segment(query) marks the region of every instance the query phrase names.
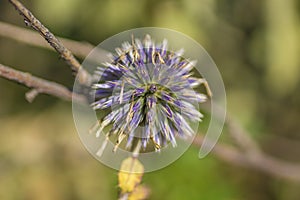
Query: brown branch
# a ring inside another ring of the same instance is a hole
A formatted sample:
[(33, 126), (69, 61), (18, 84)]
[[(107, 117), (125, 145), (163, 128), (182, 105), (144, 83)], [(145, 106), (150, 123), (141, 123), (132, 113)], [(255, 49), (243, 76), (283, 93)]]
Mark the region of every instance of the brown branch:
[[(32, 46), (43, 48), (49, 50), (56, 51), (52, 47), (48, 45), (46, 41), (37, 33), (34, 31), (3, 22), (0, 21), (0, 36), (10, 39)], [(73, 54), (81, 58), (84, 58), (96, 47), (91, 44), (87, 42), (83, 42), (71, 40), (66, 38), (58, 37), (57, 37), (66, 47), (71, 50)], [(97, 48), (97, 59), (100, 60), (106, 60), (108, 52), (103, 49)]]
[[(228, 127), (230, 136), (240, 148), (248, 154), (250, 154), (253, 156), (260, 153), (261, 151), (260, 147), (258, 145), (252, 137), (242, 128), (238, 122), (233, 119), (228, 113), (226, 113), (225, 126), (227, 126)], [(225, 112), (221, 109), (216, 109), (215, 111), (216, 116), (219, 120), (223, 118), (223, 112)], [(204, 106), (202, 107), (206, 112), (210, 113), (211, 112), (210, 107), (211, 106)]]
[(79, 78), (80, 83), (89, 85), (91, 81), (91, 78), (88, 72), (82, 69), (80, 64), (77, 60), (73, 55), (72, 52), (65, 47), (64, 46), (40, 21), (21, 3), (17, 0), (9, 0), (10, 3), (14, 6), (16, 10), (18, 10), (19, 14), (23, 16), (26, 24), (31, 27), (35, 30), (39, 32), (44, 39), (55, 49), (71, 68), (76, 72), (78, 72)]
[(25, 94), (25, 96), (26, 100), (31, 103), (32, 103), (37, 96), (38, 96), (39, 92), (37, 89), (33, 89), (29, 91)]
[[(262, 152), (254, 154), (256, 155), (244, 153), (238, 149), (233, 147), (219, 142), (215, 146), (212, 151), (213, 154), (222, 160), (230, 164), (234, 164), (234, 165), (246, 168), (253, 169), (260, 171), (264, 173), (275, 177), (298, 182), (300, 181), (300, 164), (294, 164), (284, 161), (278, 159), (264, 153)], [(203, 137), (198, 135), (193, 142), (194, 146), (201, 147), (203, 141)]]
[(261, 153), (261, 150), (258, 145), (255, 141), (250, 135), (250, 134), (245, 131), (241, 126), (241, 125), (234, 120), (233, 119), (232, 117), (227, 115), (226, 120), (226, 122), (225, 122), (229, 130), (229, 132), (231, 136), (239, 146), (241, 148), (248, 154), (251, 154), (252, 156), (256, 156), (256, 155)]
[[(29, 45), (43, 48), (54, 51), (54, 49), (50, 46), (47, 43), (40, 35), (34, 31), (16, 26), (14, 25), (3, 22), (0, 21), (0, 36), (8, 38)], [(84, 58), (89, 54), (94, 47), (94, 46), (86, 42), (80, 42), (67, 39), (59, 37), (57, 37), (65, 46), (73, 52), (73, 54), (79, 57)]]
[[(51, 47), (47, 43), (39, 34), (32, 30), (20, 27), (0, 21), (0, 36), (20, 42), (28, 45), (43, 48), (54, 51), (56, 50)], [(73, 54), (81, 58), (85, 58), (94, 48), (95, 46), (87, 42), (83, 42), (71, 40), (66, 38), (58, 37), (57, 38), (69, 49), (73, 52)], [(108, 52), (103, 49), (97, 48), (97, 59), (100, 60), (106, 60)]]
[(85, 97), (81, 95), (73, 93), (64, 86), (59, 84), (55, 82), (48, 81), (34, 76), (28, 73), (19, 71), (6, 66), (0, 64), (0, 77), (3, 77), (9, 80), (20, 83), (28, 87), (34, 89), (30, 91), (30, 92), (26, 94), (26, 98), (29, 102), (33, 100), (36, 96), (38, 93), (42, 93), (51, 95), (62, 99), (68, 101), (72, 101), (72, 94), (74, 100), (81, 103), (85, 103), (86, 101)]
[[(262, 151), (257, 143), (245, 129), (227, 113), (225, 124), (228, 128), (228, 131), (230, 135), (234, 140), (238, 147), (234, 147), (229, 145), (220, 143), (220, 142), (216, 144), (212, 151), (212, 153), (225, 162), (246, 168), (253, 169), (263, 172), (272, 176), (289, 180), (296, 181), (300, 182), (300, 164), (296, 164), (281, 160), (266, 154)], [(203, 137), (199, 134), (192, 143), (199, 148), (201, 147), (203, 141)], [(204, 107), (205, 110), (209, 112), (210, 111), (208, 107)], [(222, 116), (221, 113), (216, 113), (217, 117)]]

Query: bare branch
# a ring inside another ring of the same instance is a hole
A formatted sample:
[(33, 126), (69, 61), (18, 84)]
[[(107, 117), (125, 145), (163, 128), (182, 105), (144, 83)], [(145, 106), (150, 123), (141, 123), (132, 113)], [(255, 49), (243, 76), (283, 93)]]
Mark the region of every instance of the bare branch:
[[(245, 129), (227, 113), (225, 124), (228, 128), (228, 132), (234, 140), (238, 147), (234, 147), (229, 145), (220, 143), (220, 142), (216, 144), (212, 151), (218, 158), (232, 164), (243, 167), (257, 170), (275, 177), (281, 178), (293, 181), (297, 181), (300, 182), (300, 164), (291, 163), (289, 162), (280, 160), (267, 154), (262, 151), (257, 143)], [(193, 142), (194, 145), (200, 148), (204, 138), (200, 135), (198, 135)], [(210, 111), (208, 107), (203, 107), (205, 110)], [(217, 115), (221, 115), (221, 113), (217, 113)]]
[(240, 125), (239, 123), (232, 119), (232, 117), (227, 115), (226, 120), (226, 125), (228, 126), (229, 132), (231, 136), (240, 147), (247, 153), (253, 156), (257, 156), (256, 155), (261, 153), (261, 150), (257, 144), (250, 135), (250, 134), (245, 131)]
[[(35, 46), (43, 48), (50, 50), (56, 50), (47, 44), (47, 43), (39, 34), (34, 31), (16, 26), (14, 25), (3, 22), (0, 21), (0, 36), (15, 40), (19, 42), (24, 43), (28, 45)], [(67, 39), (59, 37), (57, 37), (65, 46), (73, 52), (73, 54), (79, 57), (84, 58), (89, 54), (94, 47), (94, 46), (90, 44), (87, 42), (80, 42)]]
[(52, 34), (34, 15), (21, 3), (17, 0), (9, 0), (10, 3), (14, 6), (16, 10), (18, 10), (19, 14), (23, 16), (26, 24), (34, 29), (39, 32), (44, 39), (55, 49), (66, 62), (74, 71), (79, 73), (79, 79), (80, 83), (85, 84), (90, 84), (91, 80), (89, 73), (82, 69), (80, 64), (70, 51)]
[(34, 101), (34, 100), (38, 95), (39, 94), (38, 90), (34, 89), (33, 89), (29, 91), (25, 94), (25, 96), (26, 100), (31, 103)]
[[(262, 151), (256, 142), (250, 135), (247, 131), (246, 132), (242, 126), (236, 121), (227, 112), (226, 115), (225, 125), (228, 127), (230, 136), (240, 148), (248, 154), (254, 156)], [(223, 110), (222, 109), (219, 109), (215, 110), (217, 118), (223, 119), (222, 118), (223, 114)], [(210, 107), (208, 106), (201, 107), (209, 113), (211, 112)]]
[[(258, 170), (264, 173), (275, 177), (298, 182), (300, 181), (300, 164), (294, 164), (284, 161), (278, 159), (270, 156), (262, 152), (258, 153), (254, 156), (253, 155), (241, 152), (240, 150), (231, 146), (225, 144), (217, 143), (212, 151), (213, 154), (222, 160), (230, 164), (233, 164), (241, 167)], [(199, 135), (195, 139), (193, 143), (196, 147), (200, 148), (203, 141), (203, 137)]]
[[(54, 51), (56, 50), (51, 47), (47, 43), (39, 34), (32, 30), (20, 27), (0, 21), (0, 36), (20, 42), (28, 45), (43, 48)], [(71, 40), (66, 38), (58, 37), (57, 38), (69, 49), (73, 52), (73, 54), (81, 58), (85, 58), (94, 48), (95, 47), (91, 44), (87, 42), (83, 42)], [(108, 52), (103, 49), (97, 48), (97, 59), (103, 60), (107, 59), (107, 56)]]
[(74, 99), (76, 101), (77, 101), (81, 103), (85, 103), (86, 101), (85, 97), (81, 95), (75, 94), (74, 94), (64, 86), (59, 84), (55, 82), (48, 81), (31, 75), (31, 74), (12, 69), (12, 68), (0, 64), (0, 76), (5, 78), (22, 84), (30, 88), (35, 89), (31, 91), (26, 95), (27, 100), (32, 101), (38, 93), (42, 93), (51, 95), (62, 99), (68, 101), (72, 101), (72, 94)]

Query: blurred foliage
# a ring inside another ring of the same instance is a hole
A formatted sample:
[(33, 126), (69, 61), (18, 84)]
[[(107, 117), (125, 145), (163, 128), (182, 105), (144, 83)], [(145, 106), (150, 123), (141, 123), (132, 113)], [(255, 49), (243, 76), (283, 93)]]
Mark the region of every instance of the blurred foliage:
[[(300, 139), (299, 130), (300, 108), (299, 80), (300, 76), (300, 59), (299, 55), (300, 39), (300, 2), (296, 0), (180, 0), (143, 0), (109, 0), (105, 1), (93, 0), (34, 0), (23, 1), (42, 22), (58, 35), (77, 40), (87, 41), (95, 45), (112, 35), (131, 28), (146, 26), (156, 26), (174, 29), (190, 36), (204, 46), (215, 61), (224, 79), (228, 100), (228, 110), (243, 126), (247, 128), (260, 143), (264, 150), (283, 159), (299, 162)], [(0, 199), (10, 200), (83, 199), (117, 199), (117, 173), (100, 164), (85, 151), (76, 133), (73, 122), (70, 104), (49, 96), (41, 95), (30, 105), (24, 98), (24, 94), (28, 89), (0, 78)], [(144, 181), (152, 190), (151, 199), (217, 199), (296, 200), (300, 199), (299, 184), (289, 183), (249, 170), (240, 169), (218, 161), (211, 155), (203, 160), (197, 160), (197, 149), (191, 148), (184, 156), (167, 168), (144, 175)], [(4, 38), (0, 38), (0, 63), (64, 84), (71, 88), (73, 80), (69, 69), (56, 53), (24, 45)], [(0, 0), (0, 20), (24, 27), (22, 19), (7, 1)], [(225, 132), (222, 137), (228, 137)]]

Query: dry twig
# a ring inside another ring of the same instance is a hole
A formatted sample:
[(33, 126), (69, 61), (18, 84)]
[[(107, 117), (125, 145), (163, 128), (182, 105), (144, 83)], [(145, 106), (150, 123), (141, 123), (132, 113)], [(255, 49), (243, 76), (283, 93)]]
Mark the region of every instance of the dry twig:
[(239, 123), (232, 119), (232, 117), (227, 115), (225, 124), (228, 126), (229, 132), (231, 136), (239, 146), (241, 148), (248, 154), (254, 157), (262, 152), (258, 145), (250, 135), (241, 127)]
[[(274, 177), (285, 179), (287, 180), (300, 182), (300, 164), (296, 164), (285, 161), (280, 160), (276, 158), (266, 154), (262, 152), (257, 153), (254, 155), (245, 153), (239, 149), (225, 144), (221, 144), (219, 141), (215, 146), (211, 152), (220, 159), (230, 164), (250, 169), (254, 169)], [(199, 148), (201, 147), (203, 140), (202, 136), (198, 135), (193, 142), (193, 145)]]
[[(40, 34), (36, 33), (36, 32), (29, 29), (23, 28), (10, 24), (3, 22), (0, 21), (0, 36), (8, 38), (28, 45), (33, 46), (44, 48), (50, 50), (54, 50), (41, 36), (40, 38)], [(59, 37), (57, 37), (59, 41), (60, 41), (75, 55), (79, 57), (84, 58), (89, 54), (94, 47), (94, 46), (90, 44), (87, 42), (80, 42)]]
[(34, 76), (26, 72), (22, 72), (0, 64), (0, 76), (12, 81), (14, 81), (18, 83), (20, 83), (28, 87), (33, 89), (26, 94), (26, 98), (30, 103), (35, 98), (38, 93), (42, 93), (51, 95), (62, 99), (68, 101), (72, 101), (72, 94), (74, 99), (74, 100), (79, 102), (82, 103), (86, 102), (86, 98), (78, 94), (73, 93), (68, 89), (66, 87), (55, 82), (48, 81)]
[(79, 73), (79, 79), (80, 83), (85, 84), (90, 84), (91, 80), (90, 74), (86, 71), (83, 69), (81, 69), (81, 65), (73, 55), (71, 51), (66, 48), (54, 35), (54, 34), (49, 31), (28, 9), (21, 3), (17, 0), (9, 0), (10, 3), (14, 6), (16, 10), (18, 10), (19, 14), (23, 16), (26, 24), (31, 27), (35, 30), (39, 32), (44, 39), (55, 49), (66, 62), (74, 71)]

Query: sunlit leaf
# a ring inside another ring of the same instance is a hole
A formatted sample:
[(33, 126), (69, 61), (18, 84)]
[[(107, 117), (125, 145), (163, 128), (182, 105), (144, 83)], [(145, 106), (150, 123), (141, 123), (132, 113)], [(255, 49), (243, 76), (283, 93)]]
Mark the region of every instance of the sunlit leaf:
[(126, 159), (122, 162), (122, 163), (120, 171), (118, 175), (119, 183), (119, 187), (121, 188), (121, 192), (123, 193), (132, 192), (139, 183), (141, 182), (144, 171), (144, 168), (142, 164), (135, 158), (130, 157)]
[(136, 187), (133, 192), (129, 195), (128, 200), (142, 200), (147, 199), (150, 193), (149, 187), (148, 189), (146, 186), (142, 186), (140, 185)]

